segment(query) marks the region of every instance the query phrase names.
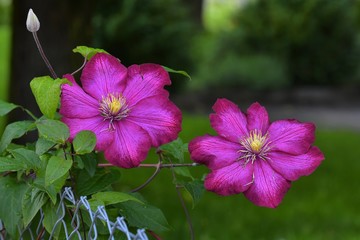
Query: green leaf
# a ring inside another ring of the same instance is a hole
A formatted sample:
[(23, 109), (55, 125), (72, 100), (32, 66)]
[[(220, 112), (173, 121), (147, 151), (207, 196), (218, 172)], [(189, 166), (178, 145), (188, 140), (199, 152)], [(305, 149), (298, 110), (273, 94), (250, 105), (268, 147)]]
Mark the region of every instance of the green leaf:
[(91, 153), (90, 154), (86, 154), (80, 157), (82, 158), (85, 170), (86, 170), (90, 177), (93, 177), (96, 171), (97, 166), (98, 162), (96, 155), (97, 154)]
[(22, 205), (23, 220), (24, 226), (28, 226), (33, 219), (39, 211), (42, 206), (47, 202), (48, 198), (46, 194), (39, 189), (37, 188), (30, 188), (25, 194), (23, 198)]
[(184, 161), (184, 153), (188, 152), (188, 144), (185, 143), (184, 145), (183, 141), (179, 138), (169, 143), (162, 146), (161, 145), (161, 150), (163, 151), (165, 155), (170, 156), (177, 162), (183, 163)]
[(143, 202), (133, 196), (126, 193), (120, 192), (110, 191), (106, 191), (108, 192), (99, 192), (95, 194), (92, 195), (92, 199), (103, 202), (105, 206), (119, 203), (127, 201), (135, 201), (139, 203), (141, 203)]
[(41, 177), (37, 176), (37, 177), (34, 182), (34, 186), (35, 186), (40, 189), (48, 195), (54, 205), (57, 201), (57, 196), (60, 191), (65, 184), (65, 182), (68, 176), (68, 174), (65, 174), (60, 178), (55, 181), (54, 182), (52, 185), (45, 186), (45, 180), (43, 176)]
[(92, 177), (85, 171), (80, 171), (80, 172), (77, 176), (76, 182), (77, 182), (78, 195), (85, 196), (87, 196), (101, 191), (104, 190), (112, 184), (120, 179), (120, 174), (119, 170), (115, 169), (98, 169), (94, 176)]
[(78, 46), (72, 51), (75, 53), (79, 53), (85, 58), (88, 60), (89, 60), (97, 53), (106, 53), (108, 54), (105, 50), (97, 48), (93, 48), (85, 46)]
[(0, 100), (0, 117), (1, 117), (7, 114), (14, 109), (18, 107), (20, 107), (20, 106)]
[(70, 134), (69, 129), (66, 124), (62, 123), (61, 121), (55, 120), (45, 119), (41, 119), (43, 120), (38, 120), (36, 123), (40, 136), (47, 140), (55, 143), (59, 143), (63, 144), (69, 138)]
[(195, 179), (194, 178), (190, 172), (188, 167), (174, 167), (173, 169), (177, 175), (184, 176), (182, 177), (187, 177), (191, 179)]
[(137, 202), (131, 201), (127, 201), (129, 202), (124, 202), (119, 204), (120, 208), (120, 214), (125, 217), (130, 225), (139, 228), (145, 228), (153, 230), (155, 232), (161, 232), (169, 230), (169, 225), (164, 215), (161, 210), (153, 206), (146, 204), (141, 204)]
[(66, 160), (63, 158), (56, 156), (52, 156), (49, 160), (49, 161), (46, 168), (45, 179), (45, 186), (48, 186), (52, 184), (57, 180), (61, 178), (68, 173), (68, 172), (72, 166), (72, 160), (70, 159)]
[(42, 190), (42, 191), (47, 193), (54, 205), (57, 201), (57, 196), (58, 194), (65, 184), (67, 178), (70, 175), (66, 174), (56, 180), (50, 185), (46, 185), (45, 182), (45, 177), (48, 163), (50, 159), (50, 156), (44, 155), (43, 154), (40, 158), (42, 163), (40, 168), (36, 173), (36, 178), (34, 182), (33, 181), (33, 185)]
[(180, 70), (175, 70), (165, 66), (162, 66), (167, 72), (172, 73), (179, 74), (184, 76), (188, 78), (190, 79), (188, 80), (192, 80), (190, 76), (186, 71)]
[(26, 170), (27, 166), (23, 163), (15, 160), (14, 158), (0, 157), (0, 172), (11, 171), (13, 171)]
[(75, 155), (74, 158), (74, 167), (78, 168), (79, 169), (84, 169), (84, 164), (82, 159), (79, 155)]
[(193, 202), (193, 207), (197, 204), (203, 195), (205, 191), (204, 185), (203, 181), (198, 180), (194, 180), (194, 181), (184, 183), (183, 185), (187, 192), (191, 195)]
[(40, 137), (36, 143), (35, 147), (37, 155), (41, 155), (45, 153), (51, 148), (55, 145), (54, 144), (53, 142)]
[(75, 137), (73, 141), (73, 143), (74, 149), (77, 154), (84, 154), (92, 152), (94, 150), (96, 143), (96, 136), (92, 131), (84, 130), (85, 131), (80, 131)]
[[(59, 217), (57, 213), (56, 212), (58, 208), (59, 207), (55, 205), (50, 202), (47, 202), (43, 207), (44, 218), (42, 222), (46, 230), (49, 234), (51, 234), (56, 223), (59, 219)], [(58, 238), (61, 228), (59, 224), (53, 234), (53, 238), (55, 239), (59, 239)]]
[(57, 109), (59, 105), (60, 99), (61, 85), (70, 82), (66, 79), (55, 79), (55, 80), (48, 76), (39, 77), (35, 78), (30, 82), (30, 86), (37, 103), (41, 111), (47, 118), (52, 119), (54, 118)]
[(12, 150), (10, 152), (14, 157), (15, 158), (14, 160), (22, 164), (26, 167), (27, 170), (33, 169), (36, 170), (40, 168), (41, 166), (41, 161), (39, 158), (39, 157), (34, 151), (23, 148), (20, 148)]
[[(22, 200), (24, 195), (28, 188), (26, 184), (21, 182), (17, 182), (15, 179), (8, 176), (9, 177), (0, 177), (0, 218), (5, 224), (7, 233), (13, 236), (13, 239), (18, 239), (16, 236), (17, 231), (20, 221), (22, 214)], [(19, 225), (22, 226), (22, 224)]]
[(32, 130), (35, 129), (35, 125), (33, 121), (18, 121), (7, 125), (1, 138), (0, 145), (0, 153), (2, 153), (7, 147), (11, 142), (14, 139), (16, 139), (22, 136), (27, 132)]

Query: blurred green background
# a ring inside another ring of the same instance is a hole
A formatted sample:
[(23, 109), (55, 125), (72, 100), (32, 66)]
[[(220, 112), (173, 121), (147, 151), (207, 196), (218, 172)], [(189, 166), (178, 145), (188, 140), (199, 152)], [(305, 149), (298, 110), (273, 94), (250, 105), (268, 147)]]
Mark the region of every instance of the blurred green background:
[[(191, 81), (176, 75), (172, 76), (173, 86), (169, 88), (173, 99), (185, 113), (181, 137), (187, 142), (196, 136), (212, 133), (207, 115), (217, 97), (226, 97), (233, 100), (245, 110), (251, 101), (259, 101), (268, 108), (272, 120), (295, 117), (305, 121), (315, 121), (318, 126), (316, 142), (327, 158), (315, 173), (294, 183), (281, 205), (276, 210), (256, 207), (242, 196), (222, 197), (207, 193), (197, 206), (192, 210), (189, 196), (185, 195), (194, 225), (196, 239), (360, 239), (360, 197), (358, 173), (360, 169), (360, 96), (360, 0), (204, 0), (155, 0), (151, 1), (129, 0), (79, 1), (42, 1), (0, 0), (0, 99), (23, 105), (36, 112), (35, 102), (31, 95), (28, 83), (35, 76), (48, 75), (29, 33), (24, 28), (28, 8), (32, 7), (41, 20), (40, 40), (59, 75), (76, 70), (81, 64), (82, 58), (70, 52), (77, 45), (88, 45), (106, 50), (121, 59), (125, 65), (146, 62), (154, 62), (176, 69), (186, 70), (192, 77)], [(172, 227), (172, 231), (158, 234), (166, 239), (190, 239), (185, 218), (168, 170), (164, 169), (156, 179), (141, 192), (150, 203), (162, 209)], [(143, 183), (152, 173), (150, 169), (123, 170), (122, 179), (118, 187), (124, 190), (129, 190)], [(199, 177), (207, 170), (200, 167), (190, 170)], [(7, 119), (0, 119), (0, 134)], [(154, 154), (149, 154), (150, 162), (155, 160)]]

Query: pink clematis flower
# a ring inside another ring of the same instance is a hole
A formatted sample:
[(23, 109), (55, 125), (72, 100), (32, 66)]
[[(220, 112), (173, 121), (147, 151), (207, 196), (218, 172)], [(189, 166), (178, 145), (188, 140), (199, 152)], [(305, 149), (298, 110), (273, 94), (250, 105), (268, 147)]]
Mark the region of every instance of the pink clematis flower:
[(301, 123), (295, 120), (281, 120), (270, 123), (266, 109), (258, 103), (252, 104), (248, 109), (246, 114), (242, 113), (238, 107), (230, 101), (225, 99), (218, 99), (212, 109), (216, 112), (210, 115), (211, 125), (220, 136), (213, 136), (207, 135), (196, 138), (190, 142), (189, 149), (192, 159), (196, 162), (207, 165), (211, 171), (205, 178), (205, 188), (220, 195), (229, 195), (241, 193), (256, 205), (273, 208), (277, 207), (290, 187), (292, 181), (297, 180), (300, 176), (309, 175), (317, 168), (324, 158), (323, 154), (317, 147), (313, 146), (315, 126), (311, 123)]
[(120, 167), (129, 168), (138, 166), (146, 157), (150, 148), (159, 146), (176, 139), (181, 129), (181, 112), (168, 98), (168, 93), (164, 88), (165, 84), (170, 86), (171, 82), (168, 74), (160, 65), (152, 64), (133, 65), (127, 68), (121, 64), (119, 60), (112, 56), (104, 53), (98, 53), (87, 63), (82, 72), (81, 78), (82, 88), (76, 83), (72, 75), (65, 75), (66, 78), (72, 82), (72, 86), (63, 84), (62, 89), (60, 113), (62, 117), (62, 121), (67, 124), (70, 130), (70, 141), (81, 130), (92, 130), (96, 135), (97, 139), (96, 150), (104, 151), (105, 157), (109, 162)]

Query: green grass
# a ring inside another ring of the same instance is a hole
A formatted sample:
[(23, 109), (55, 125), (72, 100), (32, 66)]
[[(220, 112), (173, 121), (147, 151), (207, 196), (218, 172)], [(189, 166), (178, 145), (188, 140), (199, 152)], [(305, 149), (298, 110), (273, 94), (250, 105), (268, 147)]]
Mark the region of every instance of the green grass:
[[(357, 239), (360, 235), (360, 193), (358, 185), (359, 181), (360, 159), (360, 134), (348, 131), (324, 131), (318, 130), (316, 143), (327, 157), (320, 167), (311, 175), (303, 178), (293, 183), (291, 188), (278, 208), (274, 209), (261, 208), (254, 205), (242, 195), (227, 197), (221, 197), (209, 192), (205, 193), (204, 197), (196, 207), (192, 210), (188, 196), (185, 195), (193, 221), (196, 239), (317, 239)], [(140, 191), (150, 203), (162, 209), (173, 229), (171, 231), (159, 234), (165, 239), (189, 239), (189, 235), (184, 214), (177, 197), (169, 169), (164, 169), (155, 179), (152, 183)], [(210, 128), (208, 119), (204, 117), (196, 117), (186, 116), (184, 120), (181, 137), (187, 142), (196, 136), (214, 132)], [(121, 186), (126, 186), (122, 190), (128, 190), (142, 184), (153, 172), (149, 169), (134, 169), (123, 171)], [(198, 167), (192, 171), (196, 175), (200, 176), (207, 170), (203, 167)], [(153, 153), (149, 157), (154, 158)]]

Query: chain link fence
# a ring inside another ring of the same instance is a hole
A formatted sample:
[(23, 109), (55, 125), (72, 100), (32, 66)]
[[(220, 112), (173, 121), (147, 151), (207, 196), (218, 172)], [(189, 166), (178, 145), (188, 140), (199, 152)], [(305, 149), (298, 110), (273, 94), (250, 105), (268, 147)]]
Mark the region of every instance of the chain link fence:
[[(76, 200), (70, 187), (66, 187), (60, 197), (60, 202), (56, 214), (57, 219), (52, 230), (51, 234), (46, 233), (43, 222), (44, 218), (43, 210), (40, 210), (40, 219), (36, 222), (34, 221), (24, 229), (19, 228), (20, 238), (22, 240), (54, 239), (55, 233), (61, 229), (64, 233), (66, 240), (75, 239), (84, 240), (82, 239), (95, 240), (100, 237), (99, 230), (99, 224), (104, 224), (109, 237), (104, 239), (115, 240), (115, 235), (117, 236), (121, 235), (121, 239), (134, 240), (149, 240), (144, 229), (137, 229), (136, 233), (130, 232), (124, 217), (117, 217), (115, 222), (110, 220), (104, 206), (99, 206), (95, 212), (91, 210), (90, 205), (85, 196), (81, 196), (79, 200)], [(0, 240), (6, 240), (6, 230), (2, 221), (0, 219)], [(84, 225), (82, 222), (86, 214), (90, 220), (89, 229), (79, 228)], [(70, 213), (67, 209), (66, 204), (72, 204), (74, 210)], [(70, 226), (65, 220), (66, 215), (71, 218)]]

